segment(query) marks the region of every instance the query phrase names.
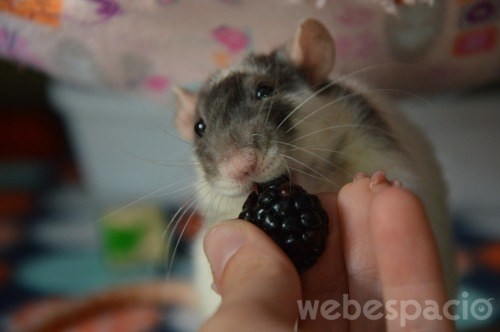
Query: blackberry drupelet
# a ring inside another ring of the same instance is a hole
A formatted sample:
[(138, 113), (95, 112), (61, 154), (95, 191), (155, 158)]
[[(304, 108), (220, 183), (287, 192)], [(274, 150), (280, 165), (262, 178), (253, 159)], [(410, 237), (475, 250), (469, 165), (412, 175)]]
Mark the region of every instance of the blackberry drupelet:
[(251, 222), (260, 228), (274, 240), (284, 251), (294, 264), (299, 272), (303, 272), (315, 263), (324, 250), (328, 233), (328, 217), (317, 196), (307, 193), (301, 186), (293, 184), (287, 176), (282, 176), (267, 183), (257, 184), (256, 189), (248, 197), (238, 218)]

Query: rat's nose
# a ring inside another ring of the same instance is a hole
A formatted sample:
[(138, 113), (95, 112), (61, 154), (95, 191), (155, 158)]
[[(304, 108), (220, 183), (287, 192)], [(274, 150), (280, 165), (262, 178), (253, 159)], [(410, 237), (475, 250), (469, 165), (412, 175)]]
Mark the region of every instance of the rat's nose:
[(255, 171), (257, 167), (257, 152), (252, 148), (246, 148), (238, 150), (229, 153), (227, 158), (221, 162), (220, 170), (222, 175), (236, 180), (243, 180), (247, 178), (252, 175)]

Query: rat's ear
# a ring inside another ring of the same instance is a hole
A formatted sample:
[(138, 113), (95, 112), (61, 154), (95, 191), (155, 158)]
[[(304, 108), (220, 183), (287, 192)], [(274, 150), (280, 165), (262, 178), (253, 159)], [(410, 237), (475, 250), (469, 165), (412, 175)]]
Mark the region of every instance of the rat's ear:
[(304, 71), (311, 85), (315, 85), (325, 81), (333, 68), (335, 59), (335, 44), (333, 39), (326, 27), (322, 23), (315, 19), (310, 18), (302, 21), (297, 30), (294, 38), (291, 44), (287, 48), (287, 54), (289, 59), (295, 66)]
[(196, 111), (195, 111), (197, 99), (197, 94), (194, 92), (175, 86), (174, 86), (172, 90), (175, 96), (176, 113), (174, 119), (174, 124), (183, 139), (192, 142), (194, 138), (194, 126), (196, 119)]

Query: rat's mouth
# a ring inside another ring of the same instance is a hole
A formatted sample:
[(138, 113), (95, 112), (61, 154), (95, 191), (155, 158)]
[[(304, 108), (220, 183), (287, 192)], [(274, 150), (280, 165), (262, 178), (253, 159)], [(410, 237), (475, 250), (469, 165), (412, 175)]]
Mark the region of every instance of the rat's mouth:
[(237, 181), (233, 181), (229, 182), (226, 180), (212, 185), (213, 190), (222, 195), (235, 198), (240, 197), (246, 196), (253, 190), (254, 186), (254, 181), (243, 181), (245, 182)]
[(254, 188), (256, 183), (265, 183), (282, 175), (289, 173), (283, 159), (280, 155), (277, 148), (270, 148), (264, 156), (260, 155), (256, 159), (254, 166), (250, 168), (244, 166), (233, 162), (232, 165), (244, 171), (238, 172), (228, 172), (226, 167), (225, 171), (220, 172), (218, 177), (211, 181), (207, 178), (208, 181), (213, 189), (218, 193), (225, 196), (234, 197), (238, 197), (247, 196)]

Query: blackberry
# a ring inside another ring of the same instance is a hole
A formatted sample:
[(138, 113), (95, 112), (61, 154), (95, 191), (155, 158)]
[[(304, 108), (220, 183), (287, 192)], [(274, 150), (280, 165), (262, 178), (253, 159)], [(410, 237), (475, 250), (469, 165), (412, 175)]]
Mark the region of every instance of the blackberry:
[(308, 193), (300, 186), (292, 183), (286, 175), (262, 184), (257, 184), (256, 189), (247, 198), (238, 218), (251, 222), (260, 228), (274, 240), (284, 251), (294, 264), (299, 272), (303, 272), (315, 263), (324, 250), (328, 231), (328, 217), (317, 196)]

